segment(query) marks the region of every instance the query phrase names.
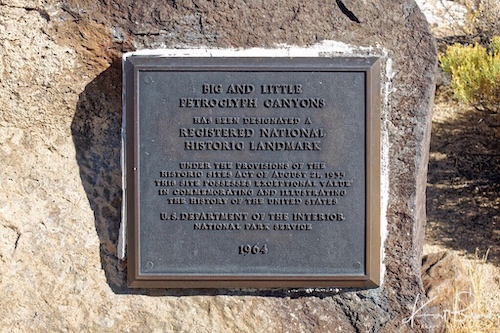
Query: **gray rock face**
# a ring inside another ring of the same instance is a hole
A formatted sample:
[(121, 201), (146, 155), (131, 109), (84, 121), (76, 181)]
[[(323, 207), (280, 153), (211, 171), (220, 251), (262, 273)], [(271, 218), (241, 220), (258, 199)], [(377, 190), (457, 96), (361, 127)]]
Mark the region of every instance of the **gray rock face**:
[[(387, 332), (432, 331), (428, 317), (413, 313), (415, 298), (424, 293), (420, 277), (420, 263), (425, 217), (424, 205), (430, 118), (437, 58), (433, 39), (423, 16), (414, 2), (409, 0), (389, 1), (360, 0), (344, 1), (220, 1), (156, 0), (44, 1), (2, 0), (0, 4), (0, 157), (2, 161), (0, 191), (0, 290), (2, 295), (0, 330), (13, 332), (48, 331), (115, 332)], [(120, 144), (121, 108), (121, 53), (139, 48), (226, 47), (273, 47), (277, 44), (306, 46), (330, 39), (362, 48), (384, 58), (382, 116), (383, 123), (385, 186), (383, 284), (379, 289), (365, 290), (133, 290), (126, 287), (126, 263), (116, 258), (121, 199)]]

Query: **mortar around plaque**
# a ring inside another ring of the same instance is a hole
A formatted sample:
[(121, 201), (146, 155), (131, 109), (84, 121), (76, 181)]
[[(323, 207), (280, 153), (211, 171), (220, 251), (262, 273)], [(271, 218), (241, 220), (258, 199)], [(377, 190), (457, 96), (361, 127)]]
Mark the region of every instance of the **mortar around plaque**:
[(378, 58), (182, 58), (130, 56), (124, 62), (125, 127), (126, 137), (124, 172), (126, 179), (126, 217), (128, 228), (128, 278), (130, 287), (208, 288), (235, 287), (377, 287), (380, 283), (380, 66)]

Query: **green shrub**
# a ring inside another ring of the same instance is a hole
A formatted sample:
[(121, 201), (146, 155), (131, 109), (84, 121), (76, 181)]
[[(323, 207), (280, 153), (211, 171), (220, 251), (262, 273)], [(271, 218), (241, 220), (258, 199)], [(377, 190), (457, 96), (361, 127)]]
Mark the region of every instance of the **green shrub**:
[(500, 36), (495, 36), (492, 40), (489, 51), (484, 47), (478, 44), (465, 46), (457, 44), (448, 47), (445, 53), (439, 56), (442, 69), (447, 73), (451, 75), (451, 81), (455, 96), (458, 100), (480, 106), (486, 109), (495, 110), (500, 110)]

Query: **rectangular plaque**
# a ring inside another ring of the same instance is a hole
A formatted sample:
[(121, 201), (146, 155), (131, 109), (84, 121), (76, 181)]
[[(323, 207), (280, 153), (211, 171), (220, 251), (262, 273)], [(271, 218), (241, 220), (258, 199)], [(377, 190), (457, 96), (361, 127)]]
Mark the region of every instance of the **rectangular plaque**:
[(380, 284), (380, 110), (380, 68), (378, 58), (196, 58), (131, 56), (125, 60), (126, 134), (125, 164), (126, 190), (126, 216), (128, 228), (128, 277), (130, 287), (210, 288), (217, 287), (375, 287)]

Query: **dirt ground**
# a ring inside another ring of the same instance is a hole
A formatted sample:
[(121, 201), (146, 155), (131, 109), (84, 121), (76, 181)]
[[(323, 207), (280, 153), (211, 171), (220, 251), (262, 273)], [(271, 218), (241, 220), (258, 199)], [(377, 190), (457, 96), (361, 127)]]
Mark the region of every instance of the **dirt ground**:
[[(424, 254), (448, 250), (455, 251), (461, 256), (464, 266), (473, 270), (481, 293), (481, 301), (487, 309), (485, 316), (493, 321), (493, 332), (500, 332), (500, 114), (478, 110), (473, 106), (461, 104), (454, 100), (452, 90), (444, 77), (440, 75), (434, 105), (427, 190), (427, 221)], [(436, 0), (415, 0), (427, 18), (431, 30), (438, 40), (438, 49), (443, 52), (450, 40), (460, 41), (462, 37), (466, 38), (466, 10), (460, 1)], [(477, 331), (477, 329), (467, 329), (463, 331)], [(484, 318), (478, 317), (479, 322)]]
[(427, 192), (427, 205), (428, 221), (426, 231), (426, 240), (428, 244), (439, 245), (470, 256), (478, 249), (482, 255), (489, 249), (488, 261), (500, 267), (500, 119), (500, 114), (477, 110), (473, 106), (461, 105), (452, 99), (450, 87), (439, 87), (436, 97), (433, 118)]
[[(437, 88), (433, 118), (427, 190), (427, 217), (425, 253), (429, 253), (447, 250), (455, 251), (462, 256), (464, 265), (475, 267), (480, 277), (482, 301), (489, 306), (489, 317), (494, 319), (496, 327), (500, 329), (500, 114), (477, 110), (472, 106), (464, 105), (453, 100), (450, 86), (443, 86)], [(487, 251), (489, 252), (485, 262), (476, 260), (484, 258)]]

